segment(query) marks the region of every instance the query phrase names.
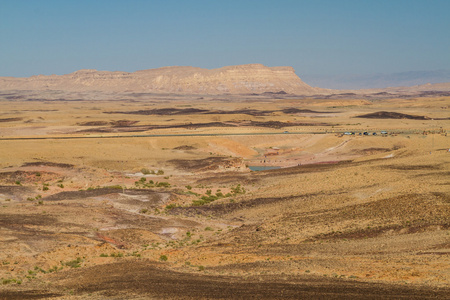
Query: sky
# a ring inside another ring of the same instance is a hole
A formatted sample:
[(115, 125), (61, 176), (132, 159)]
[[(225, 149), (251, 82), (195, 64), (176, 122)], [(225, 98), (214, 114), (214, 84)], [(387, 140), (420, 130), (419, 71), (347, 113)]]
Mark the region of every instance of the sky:
[(328, 88), (358, 88), (384, 78), (383, 86), (404, 80), (410, 73), (416, 81), (450, 82), (450, 0), (187, 0), (0, 0), (0, 76), (28, 77), (34, 75), (66, 74), (81, 69), (133, 72), (139, 70), (170, 66), (192, 66), (211, 69), (231, 65), (259, 63), (269, 66), (292, 66), (300, 78), (310, 85)]

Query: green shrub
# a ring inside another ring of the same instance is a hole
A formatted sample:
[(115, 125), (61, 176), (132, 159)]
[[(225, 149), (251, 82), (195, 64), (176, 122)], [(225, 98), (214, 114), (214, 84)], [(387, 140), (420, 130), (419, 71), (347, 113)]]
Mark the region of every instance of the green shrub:
[(214, 195), (209, 195), (211, 196), (202, 196), (201, 199), (205, 201), (210, 202), (214, 201), (218, 199), (218, 197)]
[(64, 263), (65, 266), (68, 266), (72, 268), (76, 268), (81, 267), (81, 264), (82, 260), (79, 256), (77, 259), (70, 261)]
[(189, 190), (193, 189), (192, 188), (192, 186), (188, 185), (184, 186)]
[(204, 205), (208, 203), (209, 203), (209, 202), (202, 200), (194, 200), (192, 203), (193, 206), (199, 206)]
[(146, 168), (142, 168), (141, 171), (142, 174), (146, 175), (151, 174), (151, 171), (150, 170)]
[(114, 185), (110, 186), (106, 186), (105, 188), (110, 189), (115, 189), (120, 190), (118, 189), (122, 190), (124, 188), (120, 185)]
[(236, 187), (232, 187), (231, 190), (233, 194), (243, 194), (245, 193), (245, 189), (240, 186), (242, 185), (238, 184)]
[(160, 261), (167, 261), (168, 259), (169, 258), (165, 255), (161, 255), (160, 257)]
[(110, 257), (123, 257), (123, 253), (119, 252), (117, 253), (112, 253), (111, 252)]
[(162, 170), (158, 170), (156, 174), (157, 175), (164, 175), (164, 171)]
[(168, 210), (172, 209), (176, 207), (176, 204), (173, 203), (168, 205), (164, 208), (167, 210)]

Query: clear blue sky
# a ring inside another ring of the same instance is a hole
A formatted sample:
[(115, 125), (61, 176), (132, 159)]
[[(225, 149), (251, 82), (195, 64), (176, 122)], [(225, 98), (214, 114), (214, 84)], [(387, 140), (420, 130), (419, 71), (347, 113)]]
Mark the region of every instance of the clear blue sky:
[(450, 70), (450, 0), (216, 0), (0, 0), (0, 76), (25, 77), (40, 74), (65, 74), (81, 69), (133, 71), (175, 65), (215, 68), (230, 65), (260, 63), (269, 66), (293, 66), (301, 79), (310, 76), (325, 77), (420, 71)]

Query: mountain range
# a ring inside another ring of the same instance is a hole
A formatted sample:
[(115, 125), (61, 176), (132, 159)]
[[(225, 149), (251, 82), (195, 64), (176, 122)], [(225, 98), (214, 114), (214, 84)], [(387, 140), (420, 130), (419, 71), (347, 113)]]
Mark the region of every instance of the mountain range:
[[(433, 91), (445, 92), (438, 95), (447, 95), (450, 91), (450, 83), (427, 84), (415, 85), (415, 83), (420, 83), (420, 74), (408, 72), (397, 75), (387, 76), (380, 75), (369, 77), (340, 78), (341, 84), (346, 80), (349, 84), (357, 82), (373, 82), (364, 87), (368, 89), (350, 89), (344, 90), (319, 88), (310, 86), (299, 78), (292, 67), (268, 67), (261, 64), (248, 64), (244, 65), (228, 66), (215, 69), (207, 69), (185, 66), (176, 66), (130, 72), (114, 71), (101, 71), (86, 69), (63, 75), (38, 75), (25, 78), (7, 77), (0, 77), (0, 90), (45, 91), (56, 90), (74, 92), (86, 92), (93, 91), (127, 93), (149, 93), (189, 95), (252, 95), (269, 94), (282, 96), (284, 94), (310, 96), (331, 95), (340, 94), (344, 96), (350, 93), (355, 96), (372, 95), (379, 95), (383, 93), (402, 95), (429, 95), (428, 91)], [(390, 83), (399, 83), (399, 85), (387, 85)], [(380, 87), (392, 86), (389, 88), (380, 88)], [(434, 72), (428, 76), (435, 76)], [(331, 82), (334, 77), (330, 77)]]

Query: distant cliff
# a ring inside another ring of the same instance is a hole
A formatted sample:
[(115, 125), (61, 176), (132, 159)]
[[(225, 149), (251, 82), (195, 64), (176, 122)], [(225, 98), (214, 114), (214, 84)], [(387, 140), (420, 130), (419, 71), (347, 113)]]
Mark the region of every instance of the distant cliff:
[(326, 93), (327, 90), (309, 86), (298, 77), (292, 67), (267, 67), (260, 64), (229, 66), (212, 70), (193, 67), (168, 67), (138, 71), (131, 73), (117, 71), (115, 72), (91, 70), (81, 70), (67, 75), (40, 75), (27, 78), (0, 77), (0, 90), (55, 90), (78, 91), (102, 91), (135, 92), (190, 94), (220, 94), (283, 93), (303, 95)]

